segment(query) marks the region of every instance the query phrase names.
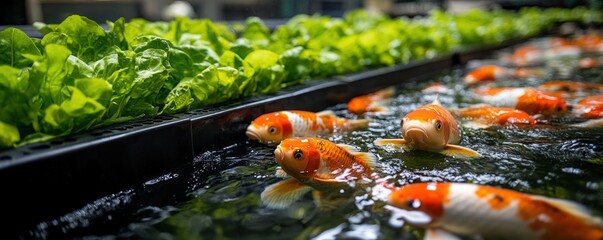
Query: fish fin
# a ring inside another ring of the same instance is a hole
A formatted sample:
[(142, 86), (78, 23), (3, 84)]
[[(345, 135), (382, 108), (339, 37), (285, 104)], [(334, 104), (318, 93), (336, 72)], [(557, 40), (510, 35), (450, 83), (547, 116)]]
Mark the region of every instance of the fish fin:
[(334, 184), (343, 183), (347, 183), (347, 181), (346, 180), (342, 180), (329, 178), (324, 178), (317, 176), (316, 176), (312, 179), (315, 181), (327, 184)]
[(425, 230), (424, 240), (460, 240), (461, 238), (453, 234), (452, 233), (440, 228), (429, 228)]
[(351, 153), (354, 155), (363, 161), (364, 161), (372, 168), (374, 168), (376, 165), (377, 160), (378, 160), (376, 155), (371, 153), (365, 152), (354, 152), (356, 153)]
[(603, 127), (603, 118), (599, 118), (601, 119), (596, 119), (588, 120), (584, 122), (573, 124), (568, 125), (571, 127), (584, 128), (590, 128)]
[(369, 105), (369, 112), (380, 113), (386, 113), (390, 112), (390, 110), (387, 106), (390, 102), (391, 104), (391, 99), (382, 99), (384, 100), (379, 100), (375, 101)]
[(330, 196), (322, 192), (315, 190), (312, 192), (313, 196), (314, 202), (317, 206), (319, 210), (324, 212), (328, 211), (332, 211), (342, 206), (349, 198), (338, 196), (340, 197), (336, 197)]
[(404, 139), (375, 139), (373, 143), (377, 146), (384, 147), (389, 145), (397, 148), (401, 148), (406, 150), (410, 148), (408, 145), (408, 141)]
[(468, 159), (469, 158), (477, 158), (482, 156), (477, 152), (471, 149), (456, 145), (449, 144), (442, 150), (438, 151), (438, 152), (443, 154), (449, 156)]
[(325, 116), (332, 117), (336, 117), (336, 114), (331, 110), (325, 110), (323, 111), (322, 111), (315, 113), (319, 116)]
[(349, 152), (353, 153), (358, 152), (361, 150), (356, 147), (351, 145), (345, 144), (335, 144), (338, 146), (342, 148), (343, 148)]
[(359, 119), (355, 120), (343, 120), (346, 121), (347, 128), (351, 130), (357, 130), (364, 129), (368, 128), (369, 120), (363, 119)]
[(279, 209), (283, 209), (288, 207), (294, 202), (300, 199), (303, 195), (312, 190), (312, 188), (308, 186), (303, 184), (294, 178), (288, 178), (290, 179), (283, 180), (267, 187), (265, 189), (261, 194), (261, 199), (264, 205), (270, 208)]
[(439, 100), (439, 94), (436, 94), (434, 101), (433, 100), (432, 104), (437, 105), (443, 106), (442, 105)]
[(570, 201), (562, 199), (551, 198), (547, 197), (534, 195), (530, 195), (532, 199), (544, 202), (555, 207), (576, 217), (582, 219), (586, 223), (590, 225), (595, 226), (603, 227), (603, 219), (593, 216), (590, 210), (589, 210), (584, 206), (580, 204)]
[(288, 176), (288, 174), (280, 167), (279, 167), (276, 169), (275, 176), (279, 178), (284, 178)]

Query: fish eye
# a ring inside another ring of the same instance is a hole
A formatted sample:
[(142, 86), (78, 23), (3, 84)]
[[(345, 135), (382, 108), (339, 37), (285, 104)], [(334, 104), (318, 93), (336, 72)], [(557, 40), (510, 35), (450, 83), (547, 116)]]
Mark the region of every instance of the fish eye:
[(436, 121), (435, 124), (435, 126), (437, 130), (441, 130), (442, 126), (442, 125), (441, 121)]
[(273, 126), (271, 126), (268, 130), (270, 134), (275, 134), (277, 130), (277, 128)]
[(420, 200), (416, 199), (410, 199), (406, 201), (406, 205), (410, 208), (413, 209), (417, 209), (421, 207), (421, 203)]
[(562, 106), (557, 106), (556, 109), (557, 112), (562, 112), (563, 110)]
[(299, 149), (295, 150), (295, 151), (293, 155), (294, 159), (299, 160), (301, 160), (302, 156), (303, 158), (303, 154), (302, 150)]

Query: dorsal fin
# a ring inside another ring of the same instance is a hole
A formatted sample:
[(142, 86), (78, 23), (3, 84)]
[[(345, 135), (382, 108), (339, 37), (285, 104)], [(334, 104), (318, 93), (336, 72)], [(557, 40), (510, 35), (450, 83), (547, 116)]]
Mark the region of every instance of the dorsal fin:
[(436, 94), (434, 101), (431, 103), (435, 105), (440, 105), (441, 107), (441, 104), (439, 100), (439, 94)]
[(362, 161), (366, 162), (372, 169), (376, 166), (377, 156), (371, 153), (363, 152), (359, 152), (360, 150), (354, 146), (349, 145), (345, 144), (337, 144), (337, 146), (342, 147), (353, 155), (357, 157)]
[(548, 203), (549, 204), (582, 220), (589, 225), (603, 227), (603, 222), (600, 218), (593, 216), (589, 210), (582, 205), (577, 203), (562, 199), (549, 198), (542, 196), (530, 195), (533, 199)]
[(352, 153), (359, 152), (359, 149), (356, 147), (351, 145), (345, 144), (335, 144), (338, 146), (345, 149), (350, 152)]
[(323, 111), (322, 111), (315, 113), (319, 116), (325, 116), (332, 117), (336, 117), (336, 114), (331, 110), (325, 110)]

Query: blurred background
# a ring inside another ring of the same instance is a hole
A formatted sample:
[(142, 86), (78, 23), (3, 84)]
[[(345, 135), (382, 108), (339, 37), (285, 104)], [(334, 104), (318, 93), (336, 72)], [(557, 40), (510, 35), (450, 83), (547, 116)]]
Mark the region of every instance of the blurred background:
[(474, 8), (488, 9), (496, 6), (506, 9), (518, 9), (525, 6), (556, 7), (565, 7), (570, 8), (583, 5), (596, 9), (601, 9), (601, 0), (501, 0), (491, 1), (469, 0), (418, 0), (414, 1), (406, 0), (190, 0), (186, 1), (164, 0), (4, 0), (5, 5), (0, 11), (0, 25), (28, 25), (38, 21), (48, 23), (59, 23), (68, 16), (74, 14), (83, 15), (102, 24), (107, 20), (113, 21), (123, 16), (127, 20), (134, 18), (143, 18), (154, 21), (163, 20), (169, 20), (179, 15), (203, 18), (209, 18), (215, 21), (230, 21), (243, 20), (250, 16), (257, 16), (263, 19), (286, 19), (298, 14), (312, 14), (316, 13), (338, 17), (348, 10), (364, 8), (382, 12), (394, 16), (411, 16), (424, 15), (434, 8), (440, 8), (452, 12), (461, 12)]

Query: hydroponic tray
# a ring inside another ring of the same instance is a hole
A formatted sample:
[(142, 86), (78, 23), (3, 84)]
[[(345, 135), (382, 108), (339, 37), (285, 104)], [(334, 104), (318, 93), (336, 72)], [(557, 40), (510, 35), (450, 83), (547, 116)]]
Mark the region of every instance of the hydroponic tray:
[[(0, 200), (3, 216), (3, 226), (10, 230), (19, 231), (45, 220), (53, 219), (104, 196), (137, 186), (193, 161), (194, 157), (212, 149), (219, 149), (245, 139), (245, 128), (256, 117), (266, 112), (290, 109), (317, 111), (339, 103), (345, 103), (353, 97), (371, 92), (392, 85), (408, 82), (419, 82), (471, 59), (485, 56), (495, 50), (523, 41), (521, 40), (484, 48), (470, 49), (437, 58), (324, 79), (306, 81), (302, 84), (281, 90), (274, 95), (253, 97), (179, 114), (163, 116), (113, 125), (74, 135), (28, 145), (14, 149), (0, 151), (0, 187), (2, 194)], [(232, 165), (206, 161), (207, 168), (218, 172)]]

